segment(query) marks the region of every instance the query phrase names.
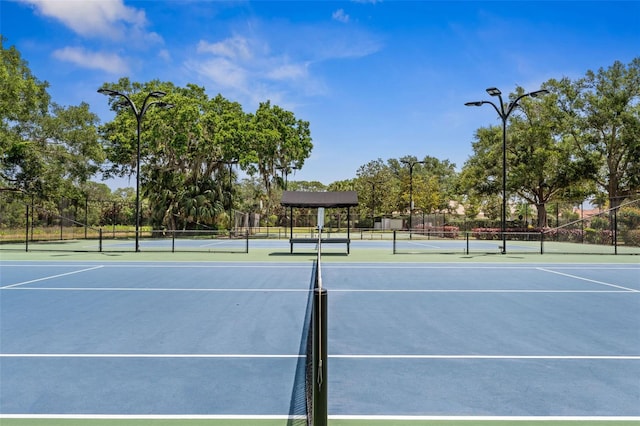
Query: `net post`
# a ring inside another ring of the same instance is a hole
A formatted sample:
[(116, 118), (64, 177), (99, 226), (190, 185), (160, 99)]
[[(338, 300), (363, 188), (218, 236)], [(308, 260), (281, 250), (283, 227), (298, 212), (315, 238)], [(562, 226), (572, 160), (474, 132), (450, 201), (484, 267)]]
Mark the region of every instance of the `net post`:
[[(393, 254), (396, 254), (396, 230), (393, 230)], [(411, 230), (409, 230), (409, 233), (411, 233)]]
[(328, 420), (328, 399), (327, 362), (328, 358), (327, 353), (327, 290), (322, 288), (316, 288), (314, 291), (313, 316), (314, 325), (313, 334), (313, 407), (312, 412), (313, 426), (327, 426)]
[(101, 253), (103, 250), (103, 229), (101, 228), (99, 228), (99, 252)]
[(543, 255), (544, 253), (544, 232), (542, 229), (540, 232), (540, 254)]
[(249, 232), (248, 228), (245, 232), (245, 243), (246, 241), (245, 248), (245, 253), (249, 253)]
[(467, 231), (465, 232), (466, 238), (466, 255), (469, 255), (470, 251), (469, 246), (469, 232)]

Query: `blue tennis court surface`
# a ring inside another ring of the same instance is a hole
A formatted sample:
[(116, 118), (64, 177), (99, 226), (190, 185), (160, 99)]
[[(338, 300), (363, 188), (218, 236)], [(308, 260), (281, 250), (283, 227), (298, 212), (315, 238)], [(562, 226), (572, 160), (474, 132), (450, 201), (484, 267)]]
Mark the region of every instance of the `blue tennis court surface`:
[[(335, 263), (324, 259), (323, 282), (329, 293), (329, 417), (391, 418), (524, 417), (628, 418), (640, 420), (640, 265), (578, 264)], [(5, 262), (0, 262), (0, 415), (190, 415), (242, 417), (261, 416), (292, 417), (296, 412), (296, 388), (304, 358), (304, 334), (312, 272), (311, 263), (187, 262)]]

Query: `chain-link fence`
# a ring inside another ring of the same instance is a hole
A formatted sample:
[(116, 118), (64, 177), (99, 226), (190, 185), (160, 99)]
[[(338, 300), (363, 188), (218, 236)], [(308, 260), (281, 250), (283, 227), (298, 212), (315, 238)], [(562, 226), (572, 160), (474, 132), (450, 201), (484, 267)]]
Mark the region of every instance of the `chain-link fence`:
[(556, 217), (555, 223), (560, 225), (552, 227), (536, 228), (527, 221), (520, 219), (507, 222), (504, 234), (500, 222), (482, 222), (482, 226), (470, 227), (475, 221), (464, 221), (465, 227), (461, 230), (459, 218), (452, 218), (451, 223), (442, 219), (439, 223), (437, 215), (429, 222), (423, 222), (409, 230), (398, 230), (394, 232), (394, 253), (481, 253), (602, 254), (640, 254), (640, 199), (624, 201), (616, 208), (586, 214), (582, 211), (574, 213), (580, 218), (573, 219), (565, 213), (565, 220), (560, 220), (560, 213)]

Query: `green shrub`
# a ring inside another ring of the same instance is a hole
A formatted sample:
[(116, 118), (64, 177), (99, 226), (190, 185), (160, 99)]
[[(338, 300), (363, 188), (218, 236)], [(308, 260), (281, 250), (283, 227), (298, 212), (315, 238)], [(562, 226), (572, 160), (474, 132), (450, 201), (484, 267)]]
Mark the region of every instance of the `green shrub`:
[(636, 229), (632, 230), (626, 231), (622, 233), (622, 240), (623, 238), (625, 244), (631, 246), (635, 246), (640, 247), (640, 230)]
[(590, 228), (600, 230), (608, 229), (610, 228), (609, 219), (605, 217), (599, 216), (591, 219)]

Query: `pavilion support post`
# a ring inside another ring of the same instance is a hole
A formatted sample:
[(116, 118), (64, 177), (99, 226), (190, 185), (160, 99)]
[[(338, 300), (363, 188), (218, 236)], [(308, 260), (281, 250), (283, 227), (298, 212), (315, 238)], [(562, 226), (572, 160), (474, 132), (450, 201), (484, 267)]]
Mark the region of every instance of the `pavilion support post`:
[(347, 207), (347, 241), (348, 239), (347, 246), (347, 254), (350, 254), (350, 207)]
[(290, 209), (290, 252), (292, 255), (293, 251), (293, 206), (291, 206)]

